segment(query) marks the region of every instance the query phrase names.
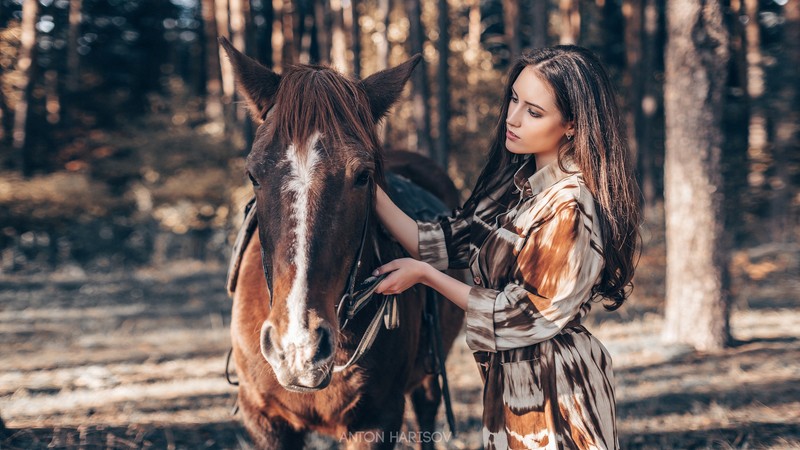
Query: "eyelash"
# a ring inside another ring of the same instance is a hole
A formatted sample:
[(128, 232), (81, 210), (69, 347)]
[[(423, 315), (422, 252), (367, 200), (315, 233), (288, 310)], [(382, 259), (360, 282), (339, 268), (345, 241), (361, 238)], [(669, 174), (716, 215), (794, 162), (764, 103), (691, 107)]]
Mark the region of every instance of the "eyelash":
[[(530, 109), (527, 109), (527, 111), (531, 117), (537, 118), (542, 116), (537, 113), (536, 113)], [(511, 101), (515, 103), (518, 103), (518, 99), (514, 97), (511, 97)]]

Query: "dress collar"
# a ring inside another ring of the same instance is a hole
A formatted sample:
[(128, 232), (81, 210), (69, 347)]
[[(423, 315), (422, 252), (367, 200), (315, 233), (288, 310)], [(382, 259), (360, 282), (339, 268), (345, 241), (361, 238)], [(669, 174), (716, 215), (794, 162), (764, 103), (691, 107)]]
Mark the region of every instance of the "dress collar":
[(579, 171), (579, 168), (572, 159), (566, 159), (563, 161), (566, 171), (562, 171), (557, 160), (537, 170), (535, 166), (535, 159), (533, 155), (528, 155), (522, 163), (519, 169), (515, 172), (513, 181), (518, 190), (527, 195), (535, 195), (563, 179)]

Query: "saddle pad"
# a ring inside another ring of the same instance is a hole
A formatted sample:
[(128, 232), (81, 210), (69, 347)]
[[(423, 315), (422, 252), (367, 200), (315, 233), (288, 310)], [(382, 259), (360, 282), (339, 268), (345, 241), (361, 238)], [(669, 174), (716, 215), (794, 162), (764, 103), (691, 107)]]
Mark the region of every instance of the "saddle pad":
[(443, 214), (449, 214), (449, 210), (445, 204), (435, 196), (417, 185), (407, 178), (390, 172), (386, 174), (387, 188), (387, 194), (399, 208), (413, 219), (424, 221), (431, 221)]
[[(448, 214), (449, 210), (445, 204), (432, 194), (415, 184), (409, 179), (395, 173), (386, 173), (387, 193), (399, 208), (413, 219), (417, 220), (428, 221), (436, 220), (439, 216)], [(245, 219), (239, 230), (233, 248), (230, 262), (228, 268), (226, 288), (229, 296), (232, 296), (235, 291), (239, 270), (244, 252), (253, 234), (257, 228), (257, 222), (254, 205), (256, 199), (252, 199), (245, 208)]]

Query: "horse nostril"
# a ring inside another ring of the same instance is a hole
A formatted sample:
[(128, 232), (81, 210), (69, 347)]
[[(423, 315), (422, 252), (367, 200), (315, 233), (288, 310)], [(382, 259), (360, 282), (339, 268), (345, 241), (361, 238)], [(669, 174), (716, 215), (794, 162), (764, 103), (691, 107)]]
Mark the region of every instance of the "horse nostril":
[(272, 326), (269, 322), (265, 322), (262, 327), (261, 332), (261, 351), (265, 358), (270, 354), (274, 353), (275, 350), (272, 337), (271, 335), (274, 328)]
[(330, 331), (327, 327), (323, 326), (318, 328), (318, 333), (319, 337), (318, 342), (318, 347), (313, 358), (313, 363), (318, 363), (327, 360), (332, 355), (333, 351), (332, 336)]

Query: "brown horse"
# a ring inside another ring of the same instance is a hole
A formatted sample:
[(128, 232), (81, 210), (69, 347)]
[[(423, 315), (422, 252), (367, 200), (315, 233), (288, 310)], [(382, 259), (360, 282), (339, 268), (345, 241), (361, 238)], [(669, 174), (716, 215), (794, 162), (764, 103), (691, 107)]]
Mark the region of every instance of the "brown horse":
[[(399, 297), (395, 305), (400, 327), (380, 330), (372, 348), (352, 366), (342, 367), (351, 357), (377, 310), (377, 302), (369, 304), (342, 327), (336, 307), (351, 282), (364, 280), (378, 265), (403, 255), (399, 246), (383, 232), (372, 209), (375, 184), (390, 190), (384, 175), (385, 165), (375, 127), (398, 96), (421, 56), (362, 80), (352, 80), (324, 66), (296, 65), (279, 75), (242, 54), (222, 39), (235, 73), (237, 85), (260, 124), (245, 166), (254, 188), (257, 231), (243, 248), (236, 272), (231, 331), (234, 361), (240, 382), (238, 400), (246, 429), (260, 448), (301, 449), (306, 433), (314, 431), (334, 436), (349, 448), (392, 448), (402, 426), (406, 392), (410, 394), (421, 432), (433, 432), (440, 395), (438, 379), (426, 369), (429, 330), (423, 327), (425, 289), (416, 286)], [(448, 301), (438, 300), (444, 353), (448, 352), (463, 323), (463, 312)], [(447, 175), (425, 159), (430, 175), (428, 186), (439, 184), (438, 198), (448, 198), (452, 208), (455, 190)], [(401, 158), (396, 165), (407, 176), (419, 176), (420, 159)]]

